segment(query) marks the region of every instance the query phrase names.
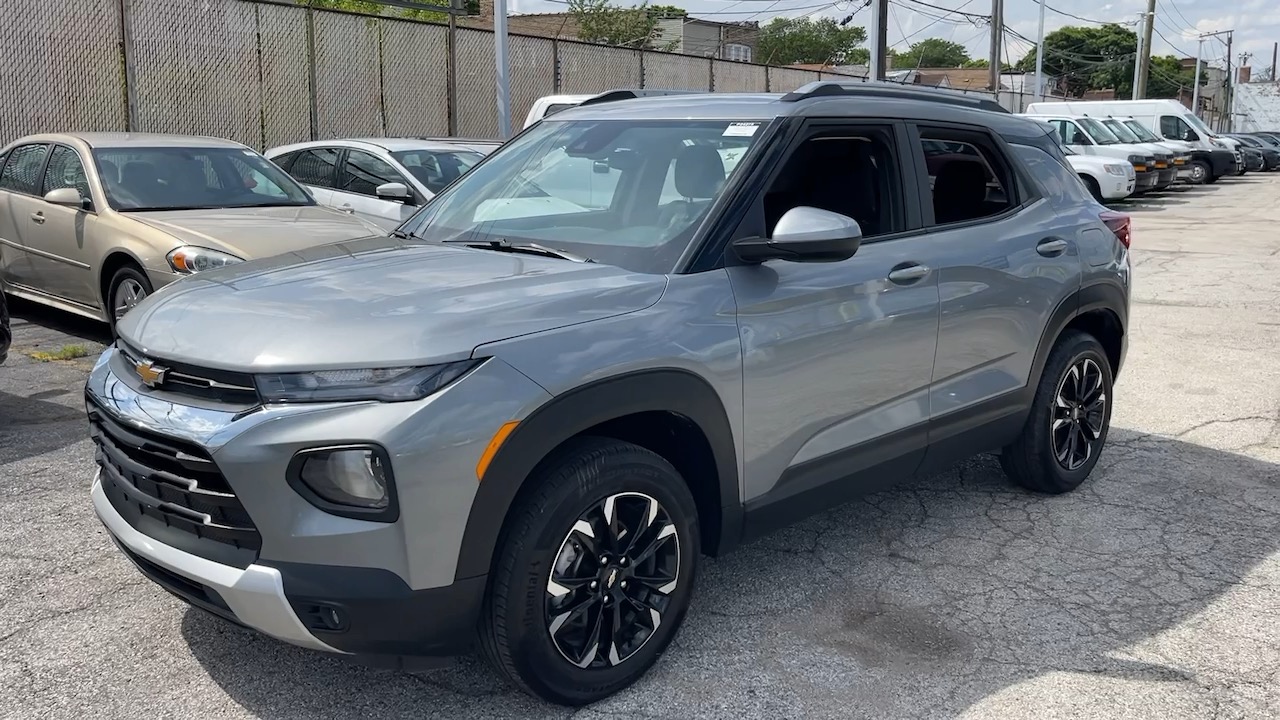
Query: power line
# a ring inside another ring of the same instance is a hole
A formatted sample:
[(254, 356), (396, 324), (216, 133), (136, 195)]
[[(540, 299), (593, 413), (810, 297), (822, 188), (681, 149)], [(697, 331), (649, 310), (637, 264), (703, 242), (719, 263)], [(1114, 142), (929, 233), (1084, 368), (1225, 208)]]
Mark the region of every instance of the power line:
[[(990, 16), (974, 13), (962, 12), (957, 9), (953, 9), (931, 4), (920, 0), (906, 0), (916, 5), (927, 7), (942, 12), (947, 15), (954, 14), (981, 21), (990, 21)], [(920, 12), (914, 8), (908, 8), (915, 12)]]
[(1182, 20), (1186, 27), (1193, 29), (1196, 27), (1195, 24), (1190, 22), (1181, 12), (1174, 1), (1175, 0), (1168, 0), (1169, 5), (1177, 14)]
[[(905, 42), (911, 38), (940, 23), (947, 22), (957, 25), (968, 24), (965, 22), (950, 20), (947, 16), (937, 17), (921, 12), (918, 14), (933, 18), (933, 22), (927, 24), (909, 35), (904, 35), (895, 45)], [(918, 11), (891, 0), (891, 4), (900, 7), (911, 12), (918, 12)], [(975, 0), (967, 0), (953, 11), (953, 13), (962, 9), (973, 2)], [(902, 32), (901, 26), (891, 8), (891, 14), (894, 19), (895, 23), (898, 23), (900, 33)]]
[(1061, 15), (1092, 24), (1103, 25), (1131, 25), (1136, 24), (1136, 21), (1127, 21), (1123, 22), (1111, 21), (1101, 21), (1088, 18), (1058, 9), (1054, 7), (1044, 4), (1045, 9)]
[(1160, 31), (1160, 30), (1153, 25), (1152, 27), (1153, 31), (1173, 49), (1184, 57), (1188, 57), (1191, 55), (1175, 45), (1164, 36)]

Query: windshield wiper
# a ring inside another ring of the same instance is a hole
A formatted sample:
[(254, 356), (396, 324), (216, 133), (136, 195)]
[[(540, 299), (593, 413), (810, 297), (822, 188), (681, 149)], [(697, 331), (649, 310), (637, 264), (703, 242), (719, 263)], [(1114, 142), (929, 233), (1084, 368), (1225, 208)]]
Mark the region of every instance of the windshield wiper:
[(513, 243), (504, 238), (489, 240), (475, 240), (463, 238), (449, 238), (440, 241), (444, 244), (457, 244), (480, 249), (488, 249), (505, 252), (527, 253), (553, 257), (580, 263), (594, 263), (593, 259), (573, 253), (545, 246), (535, 243)]

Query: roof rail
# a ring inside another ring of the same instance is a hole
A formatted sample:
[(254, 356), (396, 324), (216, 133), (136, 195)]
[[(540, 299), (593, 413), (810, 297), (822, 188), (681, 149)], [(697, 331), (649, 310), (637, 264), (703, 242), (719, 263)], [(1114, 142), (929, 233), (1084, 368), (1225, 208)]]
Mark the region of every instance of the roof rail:
[(655, 96), (701, 94), (697, 91), (681, 90), (621, 89), (614, 89), (592, 97), (582, 102), (579, 106), (585, 106), (630, 99)]
[(875, 81), (828, 81), (811, 82), (781, 97), (782, 102), (796, 102), (810, 98), (843, 96), (848, 97), (884, 97), (937, 102), (1008, 114), (1008, 110), (992, 99), (936, 88), (922, 87)]

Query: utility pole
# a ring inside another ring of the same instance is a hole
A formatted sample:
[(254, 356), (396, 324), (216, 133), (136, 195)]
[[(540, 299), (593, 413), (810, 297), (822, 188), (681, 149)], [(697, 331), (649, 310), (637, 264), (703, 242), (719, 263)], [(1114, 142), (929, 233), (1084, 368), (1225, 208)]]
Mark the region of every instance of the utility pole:
[(989, 81), (991, 90), (998, 96), (1002, 66), (1001, 58), (1003, 27), (1003, 0), (992, 0), (991, 34), (990, 41), (990, 72)]
[(1225, 112), (1225, 123), (1223, 128), (1225, 132), (1231, 132), (1232, 128), (1232, 116), (1233, 94), (1234, 84), (1232, 76), (1232, 55), (1231, 57), (1233, 37), (1232, 33), (1228, 32), (1226, 44), (1226, 76), (1224, 80)]
[[(1140, 69), (1143, 63), (1143, 41), (1141, 33), (1137, 34), (1137, 44), (1135, 50), (1135, 60), (1131, 91), (1131, 99), (1136, 100), (1140, 99), (1140, 92), (1139, 88), (1140, 78)], [(1139, 13), (1140, 22), (1143, 14)]]
[(1202, 35), (1198, 40), (1197, 52), (1195, 70), (1193, 85), (1193, 94), (1192, 111), (1198, 118), (1200, 115), (1200, 102), (1199, 104), (1201, 81), (1201, 71), (1203, 50), (1204, 36)]
[(882, 81), (886, 79), (888, 55), (887, 30), (889, 9), (888, 0), (875, 0), (875, 36), (875, 42), (871, 55), (871, 79)]
[(1139, 61), (1140, 65), (1138, 75), (1136, 95), (1134, 99), (1140, 99), (1145, 97), (1147, 89), (1151, 48), (1153, 25), (1156, 7), (1156, 0), (1148, 0), (1148, 8), (1143, 19), (1144, 23), (1141, 34), (1141, 47)]
[(1036, 94), (1039, 100), (1043, 101), (1045, 97), (1044, 79), (1043, 72), (1045, 33), (1045, 7), (1044, 0), (1038, 0), (1039, 10), (1038, 39), (1036, 61)]
[(496, 96), (500, 138), (505, 142), (511, 135), (511, 120), (507, 22), (507, 0), (494, 0), (494, 30), (496, 77)]
[(1273, 43), (1273, 55), (1271, 67), (1270, 82), (1280, 82), (1280, 78), (1277, 77), (1277, 51), (1280, 50), (1280, 43)]

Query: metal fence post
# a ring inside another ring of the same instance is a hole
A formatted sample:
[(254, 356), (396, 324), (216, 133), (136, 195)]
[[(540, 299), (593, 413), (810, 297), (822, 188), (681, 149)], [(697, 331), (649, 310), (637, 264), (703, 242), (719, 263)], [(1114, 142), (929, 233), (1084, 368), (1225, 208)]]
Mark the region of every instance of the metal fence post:
[(306, 17), (306, 47), (308, 68), (310, 139), (314, 140), (318, 139), (318, 129), (319, 125), (318, 116), (316, 50), (314, 16), (314, 9), (308, 4), (305, 9)]
[(714, 58), (708, 58), (709, 68), (709, 92), (716, 92), (715, 63)]
[(642, 50), (638, 50), (639, 64), (639, 68), (640, 88), (644, 88), (647, 87), (646, 80), (645, 65), (644, 58), (646, 53)]
[(771, 66), (765, 66), (765, 92), (773, 92), (772, 83), (771, 70)]
[(561, 93), (562, 85), (559, 46), (558, 39), (552, 38), (553, 74), (553, 93), (557, 94)]
[(134, 50), (131, 25), (132, 9), (131, 0), (121, 0), (120, 6), (121, 12), (121, 51), (124, 73), (125, 127), (126, 131), (138, 131), (138, 116), (134, 60), (133, 61)]
[[(447, 124), (447, 134), (452, 137), (457, 135), (457, 28), (456, 13), (450, 12), (448, 18), (448, 27), (446, 43), (447, 50), (446, 67)], [(456, 8), (460, 0), (450, 0), (450, 6)]]

